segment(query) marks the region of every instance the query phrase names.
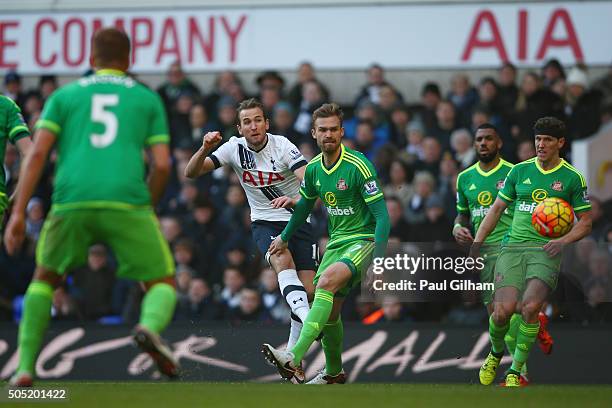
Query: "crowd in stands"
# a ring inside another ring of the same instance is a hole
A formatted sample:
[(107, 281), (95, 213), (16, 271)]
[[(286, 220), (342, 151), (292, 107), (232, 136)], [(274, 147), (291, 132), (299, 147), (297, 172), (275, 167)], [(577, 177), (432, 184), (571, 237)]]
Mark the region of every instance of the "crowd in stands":
[[(355, 103), (345, 106), (345, 143), (365, 154), (374, 163), (383, 186), (391, 222), (391, 241), (454, 241), (451, 232), (455, 214), (456, 175), (477, 161), (472, 146), (475, 128), (486, 122), (496, 125), (503, 139), (503, 158), (514, 163), (535, 156), (532, 127), (537, 117), (555, 116), (567, 122), (569, 144), (563, 155), (571, 162), (571, 141), (586, 138), (612, 125), (612, 67), (604, 77), (590, 81), (587, 67), (580, 65), (568, 69), (552, 58), (538, 71), (519, 72), (510, 62), (502, 65), (494, 77), (487, 76), (472, 84), (464, 73), (454, 75), (448, 95), (442, 94), (440, 84), (433, 81), (424, 84), (420, 97), (408, 99), (399, 83), (391, 84), (379, 64), (368, 67), (364, 87), (355, 90)], [(244, 192), (232, 170), (222, 168), (195, 181), (184, 178), (183, 170), (207, 131), (220, 130), (224, 142), (236, 134), (237, 104), (253, 95), (262, 101), (270, 121), (270, 133), (285, 135), (310, 159), (318, 152), (310, 133), (311, 113), (324, 102), (335, 100), (329, 88), (318, 79), (314, 66), (305, 62), (297, 68), (297, 83), (289, 85), (277, 71), (264, 71), (256, 78), (257, 94), (247, 95), (239, 74), (228, 70), (217, 74), (213, 89), (203, 89), (174, 62), (167, 71), (167, 79), (157, 90), (166, 108), (175, 171), (157, 210), (163, 234), (171, 246), (177, 269), (178, 303), (175, 316), (176, 321), (222, 320), (237, 324), (247, 321), (278, 322), (289, 320), (289, 311), (279, 291), (275, 273), (264, 262), (251, 239), (249, 210)], [(592, 322), (612, 321), (612, 205), (593, 198), (593, 232), (587, 239), (570, 249), (559, 289), (552, 298), (549, 311), (553, 318)], [(74, 271), (54, 294), (54, 319), (129, 322), (136, 320), (143, 291), (137, 283), (114, 278), (116, 262), (106, 246), (94, 245), (89, 251), (87, 264)], [(477, 293), (467, 291), (453, 303), (403, 303), (392, 297), (378, 303), (361, 301), (356, 290), (343, 313), (344, 319), (364, 322), (443, 321), (464, 324), (480, 324), (488, 319)], [(0, 251), (0, 322), (19, 318), (22, 298), (34, 271), (34, 249), (50, 204), (54, 155), (34, 196), (27, 207), (27, 241), (20, 253), (12, 258)], [(56, 76), (41, 76), (37, 89), (23, 90), (18, 72), (8, 72), (4, 77), (4, 93), (18, 103), (29, 126), (33, 128), (49, 95), (58, 87)], [(7, 146), (4, 166), (10, 192), (15, 186), (21, 161), (14, 146)], [(318, 203), (311, 218), (322, 254), (325, 249), (327, 230), (326, 214)]]

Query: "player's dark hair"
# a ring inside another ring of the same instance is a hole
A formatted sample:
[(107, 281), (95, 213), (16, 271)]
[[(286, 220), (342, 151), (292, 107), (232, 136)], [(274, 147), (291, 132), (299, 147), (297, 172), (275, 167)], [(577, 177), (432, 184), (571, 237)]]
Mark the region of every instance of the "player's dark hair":
[(93, 59), (98, 67), (103, 67), (110, 66), (116, 63), (124, 64), (129, 63), (130, 55), (130, 40), (125, 32), (116, 28), (111, 27), (101, 29), (94, 34), (92, 42), (92, 53)]
[(239, 118), (241, 111), (246, 110), (257, 108), (258, 108), (262, 111), (264, 118), (264, 120), (268, 120), (264, 106), (260, 101), (255, 98), (248, 98), (250, 99), (243, 100), (238, 106), (236, 110)]
[(312, 126), (314, 129), (314, 125), (317, 119), (322, 118), (337, 117), (340, 121), (340, 125), (342, 126), (344, 114), (341, 108), (338, 104), (334, 103), (326, 103), (321, 106), (313, 112), (312, 117)]
[(484, 129), (490, 129), (494, 130), (497, 135), (499, 135), (499, 132), (497, 128), (492, 124), (487, 122), (482, 124), (477, 127), (476, 131)]
[(534, 135), (546, 135), (551, 136), (557, 138), (566, 138), (566, 127), (564, 122), (554, 117), (543, 117), (536, 121), (533, 127)]

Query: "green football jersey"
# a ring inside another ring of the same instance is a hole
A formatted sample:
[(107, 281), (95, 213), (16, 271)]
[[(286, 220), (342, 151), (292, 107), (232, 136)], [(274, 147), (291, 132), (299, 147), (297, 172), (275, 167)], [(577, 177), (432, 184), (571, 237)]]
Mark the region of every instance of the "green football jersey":
[[(501, 159), (497, 166), (487, 172), (482, 170), (478, 162), (461, 172), (457, 178), (457, 202), (456, 206), (458, 213), (466, 214), (470, 214), (474, 234), (478, 229), (482, 221), (495, 201), (499, 190), (503, 187), (505, 178), (513, 165), (505, 160)], [(506, 234), (512, 222), (513, 205), (507, 208), (502, 215), (494, 230), (489, 235), (484, 243), (494, 243), (501, 242)]]
[(6, 146), (7, 141), (14, 143), (19, 139), (31, 135), (19, 108), (10, 98), (0, 94), (0, 214), (6, 208), (8, 201), (6, 193), (6, 176), (3, 163), (5, 158)]
[(308, 163), (300, 190), (301, 195), (307, 199), (313, 199), (320, 198), (328, 213), (328, 229), (330, 238), (328, 245), (336, 244), (355, 239), (374, 239), (376, 222), (367, 205), (383, 199), (383, 194), (378, 182), (376, 172), (371, 162), (361, 153), (341, 145), (341, 154), (338, 160), (331, 169), (326, 168), (323, 162), (322, 154), (318, 155)]
[(509, 235), (509, 242), (527, 242), (543, 243), (551, 240), (539, 234), (532, 225), (532, 213), (539, 203), (548, 197), (556, 197), (565, 200), (572, 206), (575, 214), (592, 209), (588, 198), (586, 182), (583, 176), (572, 166), (563, 159), (555, 168), (548, 170), (543, 170), (535, 157), (515, 165), (508, 174), (504, 186), (498, 195), (506, 204), (515, 203), (515, 210)]
[(71, 83), (57, 90), (49, 99), (36, 126), (53, 132), (57, 137), (57, 150), (58, 154), (52, 201), (55, 208), (128, 208), (150, 205), (150, 194), (145, 181), (144, 148), (157, 143), (169, 143), (169, 138), (165, 112), (160, 97), (155, 93), (120, 71), (105, 69)]

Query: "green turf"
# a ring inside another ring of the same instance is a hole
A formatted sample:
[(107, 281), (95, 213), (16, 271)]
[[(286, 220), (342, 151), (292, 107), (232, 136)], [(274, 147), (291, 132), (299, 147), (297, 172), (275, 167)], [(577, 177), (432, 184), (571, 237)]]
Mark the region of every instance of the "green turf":
[[(98, 407), (107, 408), (123, 407), (138, 408), (164, 407), (175, 408), (208, 407), (259, 407), (282, 408), (362, 407), (377, 408), (400, 407), (443, 407), (447, 408), (484, 406), (493, 408), (502, 407), (524, 408), (531, 407), (612, 407), (612, 386), (536, 385), (520, 389), (509, 389), (493, 386), (487, 387), (475, 385), (441, 384), (355, 384), (331, 387), (319, 386), (300, 386), (288, 384), (226, 383), (157, 383), (153, 382), (95, 383), (66, 382), (58, 383), (42, 382), (40, 388), (65, 388), (68, 394), (68, 401), (60, 402), (52, 406), (70, 406), (92, 408)], [(16, 407), (42, 407), (41, 403), (17, 403), (7, 401), (7, 388), (1, 388), (0, 407), (8, 403)]]

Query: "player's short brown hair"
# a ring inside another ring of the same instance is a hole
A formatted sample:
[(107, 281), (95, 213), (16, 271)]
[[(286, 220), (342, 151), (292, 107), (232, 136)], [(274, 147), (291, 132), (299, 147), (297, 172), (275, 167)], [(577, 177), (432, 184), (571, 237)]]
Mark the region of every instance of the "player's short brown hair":
[(116, 28), (109, 27), (101, 29), (94, 34), (92, 42), (92, 55), (94, 60), (98, 66), (102, 66), (109, 65), (113, 63), (129, 63), (130, 55), (130, 40), (125, 32)]
[(534, 135), (546, 135), (554, 137), (558, 139), (566, 137), (566, 128), (565, 123), (561, 120), (557, 118), (553, 117), (542, 117), (535, 122), (533, 129)]
[(342, 126), (344, 114), (341, 108), (338, 104), (334, 103), (325, 103), (313, 112), (312, 117), (312, 121), (311, 125), (313, 129), (317, 119), (322, 118), (327, 118), (336, 116), (340, 121), (340, 125)]
[(238, 119), (239, 121), (239, 116), (241, 112), (241, 111), (250, 109), (259, 108), (262, 112), (265, 120), (268, 120), (264, 106), (260, 101), (255, 98), (248, 98), (250, 99), (243, 100), (238, 106), (236, 110), (237, 111)]

